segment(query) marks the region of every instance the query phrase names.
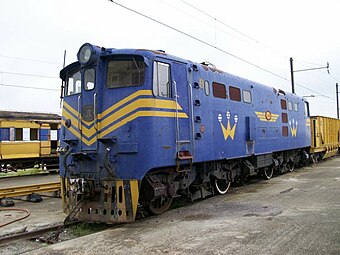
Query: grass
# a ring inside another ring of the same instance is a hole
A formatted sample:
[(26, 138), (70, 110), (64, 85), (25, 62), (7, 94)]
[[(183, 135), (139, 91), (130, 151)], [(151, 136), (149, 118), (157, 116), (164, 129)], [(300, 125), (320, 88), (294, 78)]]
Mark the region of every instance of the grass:
[(69, 227), (68, 229), (74, 236), (79, 237), (91, 234), (97, 232), (101, 231), (108, 228), (108, 225), (104, 224), (95, 224), (85, 223), (81, 223), (74, 226)]
[(48, 173), (48, 171), (44, 171), (40, 168), (31, 168), (29, 169), (22, 170), (17, 170), (17, 172), (12, 171), (7, 173), (0, 173), (0, 178), (7, 177), (22, 176), (31, 175), (40, 174), (45, 172)]

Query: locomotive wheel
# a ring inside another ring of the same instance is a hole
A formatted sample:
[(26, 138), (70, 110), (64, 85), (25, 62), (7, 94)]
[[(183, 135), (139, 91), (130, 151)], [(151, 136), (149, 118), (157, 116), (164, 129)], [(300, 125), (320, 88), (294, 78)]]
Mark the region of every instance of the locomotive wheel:
[(295, 168), (295, 166), (294, 162), (289, 162), (287, 165), (287, 169), (289, 172), (293, 172)]
[(267, 180), (271, 179), (273, 175), (274, 169), (275, 168), (269, 167), (271, 168), (265, 167), (263, 170), (264, 178)]
[(218, 194), (223, 195), (227, 192), (230, 186), (231, 182), (226, 180), (227, 179), (218, 179), (216, 177), (214, 182), (215, 184), (215, 190), (216, 190)]
[(171, 197), (165, 196), (161, 196), (161, 197), (154, 199), (148, 203), (147, 208), (152, 214), (156, 215), (161, 214), (168, 210), (170, 207), (172, 203), (173, 198)]

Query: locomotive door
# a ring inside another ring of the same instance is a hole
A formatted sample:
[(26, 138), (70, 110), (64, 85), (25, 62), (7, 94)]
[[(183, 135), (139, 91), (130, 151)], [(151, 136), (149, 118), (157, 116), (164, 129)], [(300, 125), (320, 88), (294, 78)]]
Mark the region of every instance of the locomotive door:
[(83, 75), (83, 83), (81, 96), (78, 100), (78, 112), (80, 112), (80, 123), (79, 127), (81, 135), (81, 139), (82, 143), (81, 144), (82, 150), (97, 150), (97, 139), (98, 125), (97, 121), (98, 107), (98, 101), (97, 88), (95, 85), (95, 68), (89, 68), (84, 70)]
[(176, 147), (177, 157), (180, 159), (192, 159), (193, 151), (192, 145), (191, 118), (192, 118), (191, 113), (192, 90), (188, 83), (187, 70), (187, 65), (176, 62), (172, 62), (172, 74), (173, 92), (174, 98), (176, 102), (176, 132)]

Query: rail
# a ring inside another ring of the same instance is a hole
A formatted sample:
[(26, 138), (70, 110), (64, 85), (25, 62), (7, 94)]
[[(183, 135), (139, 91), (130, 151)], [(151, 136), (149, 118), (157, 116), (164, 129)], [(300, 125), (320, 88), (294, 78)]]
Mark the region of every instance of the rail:
[(7, 197), (13, 197), (29, 195), (33, 193), (39, 193), (50, 192), (59, 191), (61, 186), (59, 181), (57, 182), (52, 182), (46, 183), (34, 184), (21, 186), (2, 188), (0, 188), (0, 199)]
[(66, 224), (60, 223), (56, 225), (52, 226), (48, 226), (40, 229), (27, 232), (20, 233), (8, 236), (6, 236), (0, 237), (0, 245), (6, 244), (12, 242), (24, 239), (28, 239), (37, 238), (39, 241), (51, 244), (55, 243), (52, 241), (54, 240), (43, 240), (45, 239), (40, 236), (43, 236), (54, 231), (58, 231), (60, 228), (64, 227), (68, 227), (70, 226), (79, 224), (79, 222), (78, 221), (74, 221)]

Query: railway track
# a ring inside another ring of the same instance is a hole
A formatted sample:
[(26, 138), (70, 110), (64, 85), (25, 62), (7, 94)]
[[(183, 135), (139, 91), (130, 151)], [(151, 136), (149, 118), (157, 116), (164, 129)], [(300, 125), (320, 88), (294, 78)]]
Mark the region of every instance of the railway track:
[[(0, 187), (0, 200), (15, 197), (28, 196), (32, 194), (38, 194), (50, 192), (56, 192), (60, 191), (61, 185), (59, 179), (52, 177), (47, 179), (50, 181), (46, 181), (46, 178), (36, 178), (32, 179), (32, 176), (22, 176), (11, 179), (7, 184), (8, 179), (6, 180), (1, 180), (1, 186), (7, 185), (4, 187)], [(36, 239), (43, 243), (53, 243), (57, 241), (59, 233), (65, 228), (69, 227), (71, 225), (78, 224), (78, 221), (73, 221), (71, 222), (61, 222), (51, 226), (51, 225), (36, 230), (14, 234), (10, 234), (5, 236), (0, 237), (0, 245), (7, 244), (20, 240), (34, 240)], [(2, 210), (0, 206), (0, 211), (10, 211), (13, 209), (3, 209)], [(14, 208), (13, 210), (20, 210), (25, 211), (27, 210)], [(27, 211), (29, 217), (32, 212)], [(8, 225), (8, 224), (4, 224), (0, 226), (1, 227)], [(18, 184), (15, 186), (12, 184), (14, 183)], [(31, 183), (34, 182), (40, 182), (42, 183)], [(12, 220), (9, 224), (14, 223)]]
[[(31, 240), (36, 238), (40, 240), (39, 241), (51, 244), (56, 242), (59, 240), (56, 238), (54, 238), (54, 235), (62, 229), (66, 228), (70, 226), (79, 224), (79, 222), (78, 221), (74, 221), (66, 224), (61, 223), (53, 226), (49, 226), (44, 228), (32, 231), (20, 233), (3, 237), (0, 237), (0, 245), (8, 244), (9, 243), (20, 240)], [(46, 237), (41, 237), (44, 236)]]
[(57, 182), (52, 182), (36, 184), (24, 185), (20, 186), (10, 187), (0, 188), (0, 199), (5, 198), (22, 196), (29, 195), (35, 193), (41, 193), (59, 191), (60, 189), (60, 181), (55, 181)]

